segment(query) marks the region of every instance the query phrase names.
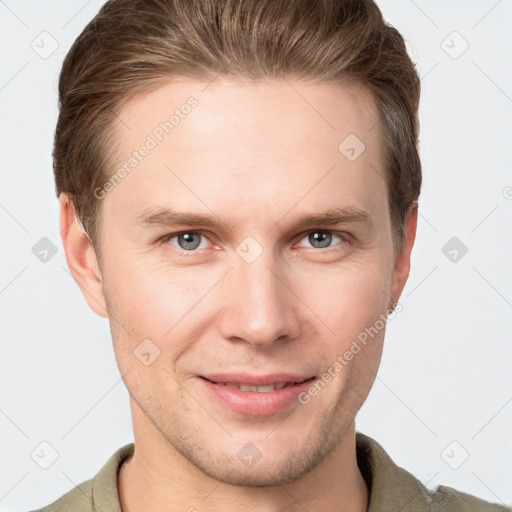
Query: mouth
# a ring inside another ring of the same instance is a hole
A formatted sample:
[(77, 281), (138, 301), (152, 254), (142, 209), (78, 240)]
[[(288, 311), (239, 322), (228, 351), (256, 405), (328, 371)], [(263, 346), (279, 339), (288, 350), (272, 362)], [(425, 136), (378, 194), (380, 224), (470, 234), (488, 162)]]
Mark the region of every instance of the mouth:
[(308, 381), (312, 381), (315, 377), (313, 377), (296, 381), (290, 381), (286, 382), (280, 381), (267, 384), (257, 385), (253, 385), (249, 383), (224, 382), (217, 382), (202, 376), (203, 379), (210, 381), (209, 382), (245, 392), (255, 392), (266, 393), (276, 391), (282, 389), (286, 387), (291, 387), (304, 382)]
[(233, 375), (211, 376), (198, 376), (203, 389), (217, 404), (230, 411), (249, 416), (268, 416), (289, 408), (293, 406), (297, 407), (302, 403), (298, 400), (302, 392), (306, 392), (308, 388), (316, 378), (297, 375), (286, 375), (281, 374), (269, 376)]

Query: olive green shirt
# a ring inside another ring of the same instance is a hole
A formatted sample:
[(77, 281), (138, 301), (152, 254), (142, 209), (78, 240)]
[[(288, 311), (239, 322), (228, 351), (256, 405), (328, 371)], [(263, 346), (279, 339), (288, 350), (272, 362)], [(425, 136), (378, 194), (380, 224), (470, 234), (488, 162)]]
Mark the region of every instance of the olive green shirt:
[[(512, 512), (512, 507), (490, 503), (449, 487), (439, 486), (434, 490), (429, 490), (411, 474), (394, 463), (390, 457), (376, 441), (362, 433), (356, 432), (356, 449), (358, 466), (367, 484), (369, 492), (369, 501), (368, 512)], [(117, 475), (122, 462), (134, 453), (134, 444), (130, 443), (116, 451), (94, 478), (82, 483), (46, 507), (34, 512), (122, 512), (118, 495)]]

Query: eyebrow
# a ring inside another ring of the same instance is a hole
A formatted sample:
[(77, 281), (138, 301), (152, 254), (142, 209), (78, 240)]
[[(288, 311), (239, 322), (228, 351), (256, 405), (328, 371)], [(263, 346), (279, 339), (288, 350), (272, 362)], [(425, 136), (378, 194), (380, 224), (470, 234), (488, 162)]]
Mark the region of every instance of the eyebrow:
[[(196, 227), (201, 226), (216, 229), (221, 229), (227, 227), (233, 229), (229, 225), (223, 222), (216, 216), (212, 216), (191, 212), (180, 212), (164, 207), (149, 207), (136, 217), (133, 225), (142, 228), (154, 226), (170, 227), (178, 225), (183, 225)], [(304, 213), (297, 216), (293, 223), (295, 230), (309, 226), (320, 225), (326, 225), (331, 226), (340, 224), (355, 223), (370, 223), (371, 217), (368, 211), (355, 206), (341, 207), (328, 209), (324, 212), (314, 213)], [(280, 222), (287, 214), (284, 215), (276, 224)]]

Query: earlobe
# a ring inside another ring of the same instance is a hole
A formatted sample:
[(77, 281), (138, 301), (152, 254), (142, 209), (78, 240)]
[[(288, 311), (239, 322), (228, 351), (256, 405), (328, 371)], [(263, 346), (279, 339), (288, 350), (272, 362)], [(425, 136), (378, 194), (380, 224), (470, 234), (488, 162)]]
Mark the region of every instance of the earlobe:
[(82, 292), (90, 308), (101, 317), (108, 318), (108, 313), (102, 283), (102, 276), (94, 249), (87, 235), (83, 229), (76, 215), (73, 203), (67, 193), (61, 193), (59, 197), (60, 221), (60, 232), (68, 266), (72, 275)]
[(404, 232), (403, 245), (401, 250), (397, 255), (395, 259), (393, 273), (393, 282), (391, 292), (394, 301), (397, 302), (404, 288), (408, 278), (410, 270), (410, 261), (412, 249), (414, 245), (416, 234), (418, 210), (418, 202), (414, 201), (406, 215), (404, 222)]

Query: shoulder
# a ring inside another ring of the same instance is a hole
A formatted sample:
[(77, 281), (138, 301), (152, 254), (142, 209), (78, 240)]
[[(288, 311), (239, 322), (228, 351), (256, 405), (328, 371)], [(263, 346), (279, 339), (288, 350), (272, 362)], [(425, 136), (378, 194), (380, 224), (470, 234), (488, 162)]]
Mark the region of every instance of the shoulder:
[(93, 479), (90, 479), (75, 487), (52, 503), (44, 507), (32, 512), (88, 512), (93, 510), (92, 492), (93, 484)]
[(370, 491), (370, 499), (368, 512), (386, 512), (390, 511), (415, 512), (512, 512), (510, 505), (502, 505), (485, 501), (474, 496), (444, 485), (440, 485), (433, 489), (428, 488), (412, 474), (395, 463), (391, 457), (377, 441), (360, 432), (356, 432), (356, 445), (358, 465)]
[(34, 512), (122, 512), (119, 501), (118, 490), (118, 471), (123, 462), (131, 456), (134, 452), (134, 444), (130, 443), (115, 451), (104, 465), (94, 477), (76, 486), (65, 494), (52, 503)]
[(510, 507), (488, 502), (471, 495), (450, 487), (440, 485), (433, 491), (431, 491), (431, 504), (432, 512), (512, 512), (512, 508)]

